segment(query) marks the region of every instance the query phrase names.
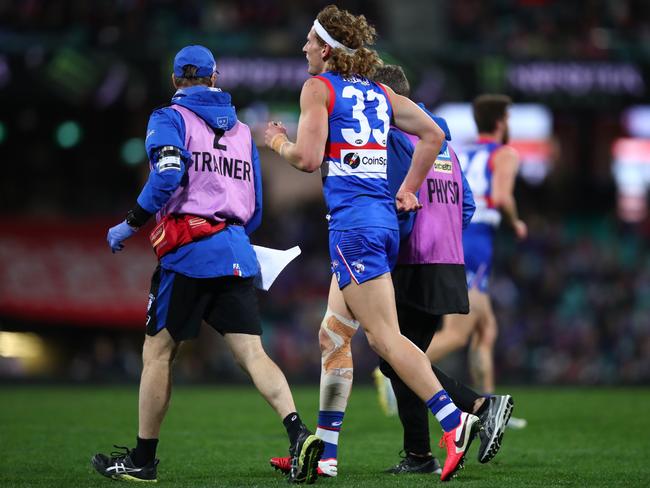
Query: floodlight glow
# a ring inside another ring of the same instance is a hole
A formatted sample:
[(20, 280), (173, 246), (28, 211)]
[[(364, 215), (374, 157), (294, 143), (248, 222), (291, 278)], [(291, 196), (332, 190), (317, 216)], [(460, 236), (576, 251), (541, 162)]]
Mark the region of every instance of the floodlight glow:
[(452, 141), (465, 142), (471, 141), (477, 138), (478, 134), (474, 121), (472, 111), (472, 105), (468, 103), (448, 103), (440, 106), (433, 111), (434, 114), (445, 119), (451, 132)]
[[(521, 159), (520, 173), (523, 178), (531, 184), (539, 184), (544, 180), (550, 169), (551, 156), (552, 150), (550, 143), (552, 132), (552, 114), (548, 108), (539, 104), (513, 104), (509, 109), (509, 118), (508, 123), (510, 140), (509, 144), (518, 151)], [(473, 116), (472, 103), (448, 103), (440, 106), (434, 110), (434, 114), (443, 118), (447, 121), (452, 137), (452, 145), (457, 152), (461, 152), (467, 145), (472, 143), (477, 139), (478, 135)]]
[(627, 222), (640, 222), (646, 218), (648, 208), (647, 205), (646, 194), (650, 186), (650, 140), (641, 138), (622, 138), (615, 141), (612, 147), (613, 162), (612, 171), (616, 182), (618, 193), (618, 213), (620, 218)]
[(538, 104), (513, 104), (509, 110), (509, 123), (510, 135), (512, 139), (549, 139), (552, 133), (552, 116), (550, 110), (545, 106)]
[(623, 112), (622, 122), (630, 136), (638, 138), (650, 138), (650, 105), (638, 105), (630, 107)]
[[(552, 114), (548, 108), (539, 104), (513, 104), (509, 109), (509, 126), (511, 139), (520, 139), (529, 140), (550, 138), (552, 131)], [(452, 140), (462, 142), (474, 140), (478, 135), (473, 116), (472, 105), (468, 103), (448, 103), (440, 106), (433, 111), (435, 115), (445, 118), (451, 132)]]
[(66, 121), (59, 125), (56, 131), (55, 137), (58, 144), (63, 148), (71, 148), (78, 144), (81, 139), (82, 133), (80, 125), (74, 121)]
[(0, 356), (10, 358), (22, 358), (26, 359), (39, 357), (43, 354), (44, 348), (43, 340), (37, 335), (32, 333), (12, 332), (0, 332)]
[(129, 165), (136, 165), (145, 159), (146, 154), (145, 152), (144, 143), (143, 139), (135, 137), (127, 140), (123, 145), (121, 151), (121, 155), (125, 163)]

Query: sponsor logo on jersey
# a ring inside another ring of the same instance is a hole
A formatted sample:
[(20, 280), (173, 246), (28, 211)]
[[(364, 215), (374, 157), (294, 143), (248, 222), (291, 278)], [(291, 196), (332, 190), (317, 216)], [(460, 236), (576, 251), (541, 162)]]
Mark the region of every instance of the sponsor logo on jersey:
[(434, 163), (433, 168), (435, 172), (439, 172), (444, 173), (451, 174), (453, 169), (452, 162), (439, 159), (437, 159)]
[(343, 164), (349, 166), (352, 170), (361, 167), (365, 171), (371, 171), (377, 169), (384, 171), (387, 163), (387, 154), (385, 150), (357, 150), (355, 151), (347, 149), (341, 150), (341, 160)]
[(354, 152), (348, 152), (343, 158), (343, 163), (349, 166), (353, 169), (357, 168), (361, 162), (361, 159), (358, 153)]

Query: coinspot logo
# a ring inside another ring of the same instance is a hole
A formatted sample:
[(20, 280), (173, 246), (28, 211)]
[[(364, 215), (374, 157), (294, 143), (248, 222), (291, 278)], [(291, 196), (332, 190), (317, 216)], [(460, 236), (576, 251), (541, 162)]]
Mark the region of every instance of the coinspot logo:
[(345, 164), (349, 166), (353, 169), (357, 168), (360, 165), (361, 159), (358, 153), (354, 152), (350, 152), (345, 155), (343, 160), (344, 164)]

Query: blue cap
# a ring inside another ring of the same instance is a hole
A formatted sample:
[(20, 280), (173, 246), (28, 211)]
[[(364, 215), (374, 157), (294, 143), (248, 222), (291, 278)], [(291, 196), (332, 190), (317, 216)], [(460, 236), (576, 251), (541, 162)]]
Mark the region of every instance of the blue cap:
[(196, 74), (197, 77), (208, 77), (217, 72), (215, 60), (210, 50), (203, 46), (197, 45), (189, 45), (180, 50), (176, 55), (174, 61), (174, 73), (176, 77), (183, 77), (183, 67), (187, 65), (192, 65), (198, 67)]

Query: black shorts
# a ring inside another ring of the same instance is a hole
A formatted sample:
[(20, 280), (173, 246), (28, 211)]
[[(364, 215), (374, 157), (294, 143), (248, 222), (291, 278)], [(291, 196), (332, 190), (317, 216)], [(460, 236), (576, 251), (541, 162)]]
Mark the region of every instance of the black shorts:
[(176, 342), (197, 337), (202, 319), (221, 334), (236, 333), (255, 335), (262, 335), (257, 295), (252, 278), (243, 278), (235, 276), (227, 276), (215, 278), (193, 278), (158, 267), (152, 276), (146, 326), (146, 333), (152, 337), (165, 327)]

